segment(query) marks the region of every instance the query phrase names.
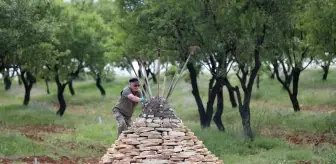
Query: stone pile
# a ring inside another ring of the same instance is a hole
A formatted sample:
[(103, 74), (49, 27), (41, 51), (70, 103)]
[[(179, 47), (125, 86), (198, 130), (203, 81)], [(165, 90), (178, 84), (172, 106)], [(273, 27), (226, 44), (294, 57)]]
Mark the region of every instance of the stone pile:
[[(203, 145), (202, 141), (199, 141), (192, 131), (185, 126), (184, 126), (181, 120), (177, 118), (165, 100), (161, 98), (155, 98), (153, 103), (159, 103), (159, 107), (154, 110), (150, 107), (157, 106), (150, 103), (143, 111), (130, 128), (122, 133), (116, 142), (108, 149), (106, 154), (102, 158), (100, 162), (102, 164), (134, 164), (138, 163), (153, 164), (220, 164), (224, 163), (214, 155)], [(165, 112), (165, 116), (161, 114)]]

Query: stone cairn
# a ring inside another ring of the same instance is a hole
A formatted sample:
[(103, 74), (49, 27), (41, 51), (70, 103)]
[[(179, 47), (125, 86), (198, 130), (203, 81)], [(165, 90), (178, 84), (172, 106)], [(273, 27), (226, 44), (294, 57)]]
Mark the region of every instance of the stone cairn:
[(130, 128), (122, 133), (116, 142), (108, 149), (106, 154), (101, 159), (100, 164), (135, 164), (139, 163), (148, 164), (223, 164), (223, 161), (220, 160), (214, 155), (204, 146), (203, 142), (197, 139), (193, 132), (184, 125), (180, 119), (176, 117), (173, 110), (165, 99), (161, 97), (154, 97), (146, 106), (142, 112)]

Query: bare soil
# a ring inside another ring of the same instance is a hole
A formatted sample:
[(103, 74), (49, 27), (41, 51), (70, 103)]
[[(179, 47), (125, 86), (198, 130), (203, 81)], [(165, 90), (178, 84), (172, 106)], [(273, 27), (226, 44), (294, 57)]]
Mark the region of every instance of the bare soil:
[(325, 133), (313, 133), (301, 132), (297, 132), (289, 131), (285, 129), (272, 127), (273, 128), (263, 128), (260, 132), (261, 135), (275, 137), (273, 138), (278, 138), (286, 140), (286, 142), (291, 143), (289, 144), (303, 145), (301, 144), (314, 145), (316, 146), (322, 143), (327, 143), (332, 145), (336, 145), (336, 137), (331, 134)]
[(0, 125), (0, 129), (14, 130), (18, 130), (20, 133), (28, 138), (36, 141), (43, 142), (43, 137), (45, 134), (56, 133), (67, 133), (75, 131), (73, 130), (75, 129), (68, 128), (62, 127), (64, 126), (54, 125), (29, 125), (23, 126), (5, 125)]

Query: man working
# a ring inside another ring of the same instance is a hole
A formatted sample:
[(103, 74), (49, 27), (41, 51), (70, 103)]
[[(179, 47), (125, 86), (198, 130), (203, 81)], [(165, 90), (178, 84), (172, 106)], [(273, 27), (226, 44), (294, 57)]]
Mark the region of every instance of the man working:
[(148, 101), (144, 98), (140, 98), (142, 97), (142, 95), (139, 89), (140, 86), (139, 81), (137, 78), (131, 78), (129, 81), (129, 86), (123, 89), (121, 93), (121, 96), (116, 105), (113, 109), (118, 125), (118, 139), (123, 130), (127, 130), (127, 128), (131, 126), (132, 121), (131, 118), (137, 104), (140, 102), (144, 104)]

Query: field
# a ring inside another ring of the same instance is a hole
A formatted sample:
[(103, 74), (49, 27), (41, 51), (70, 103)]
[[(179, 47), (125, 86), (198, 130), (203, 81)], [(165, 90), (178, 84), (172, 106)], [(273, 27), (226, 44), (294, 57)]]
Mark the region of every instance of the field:
[[(254, 142), (246, 141), (242, 134), (241, 120), (238, 111), (230, 106), (227, 93), (225, 93), (225, 106), (222, 118), (227, 132), (219, 132), (213, 123), (210, 129), (201, 129), (199, 123), (197, 109), (194, 99), (191, 93), (191, 86), (181, 79), (170, 99), (170, 105), (175, 109), (177, 114), (190, 129), (202, 140), (209, 150), (229, 164), (252, 164), (323, 163), (336, 163), (336, 70), (331, 70), (327, 81), (323, 82), (321, 78), (321, 72), (316, 70), (310, 70), (303, 73), (300, 79), (299, 100), (302, 106), (302, 112), (293, 113), (287, 93), (283, 90), (278, 81), (269, 79), (266, 75), (261, 77), (260, 88), (254, 88), (251, 110), (253, 131), (256, 136)], [(10, 91), (5, 92), (0, 82), (0, 163), (32, 163), (35, 156), (40, 163), (97, 163), (106, 150), (116, 139), (116, 122), (111, 111), (120, 93), (121, 89), (127, 85), (127, 77), (117, 78), (114, 82), (103, 84), (107, 92), (106, 96), (102, 98), (93, 81), (74, 81), (76, 95), (72, 97), (66, 89), (67, 109), (63, 118), (55, 116), (58, 104), (56, 96), (56, 86), (52, 82), (50, 95), (46, 94), (44, 82), (39, 82), (34, 86), (30, 105), (26, 107), (21, 105), (24, 91), (23, 87), (14, 82)], [(203, 103), (206, 103), (208, 81), (205, 74), (199, 78), (199, 85), (203, 98)], [(99, 117), (103, 120), (100, 124)]]

